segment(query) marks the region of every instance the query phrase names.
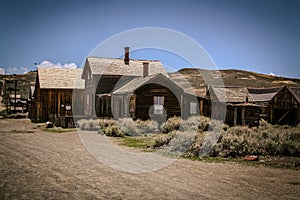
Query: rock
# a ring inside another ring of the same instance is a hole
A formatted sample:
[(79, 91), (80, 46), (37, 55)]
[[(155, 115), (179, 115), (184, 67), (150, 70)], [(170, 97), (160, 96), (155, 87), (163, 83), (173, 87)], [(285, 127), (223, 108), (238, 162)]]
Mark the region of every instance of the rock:
[(53, 128), (54, 127), (53, 123), (48, 121), (47, 123), (46, 121), (46, 128)]
[(249, 161), (258, 161), (258, 156), (252, 155), (248, 155), (244, 157), (244, 160)]

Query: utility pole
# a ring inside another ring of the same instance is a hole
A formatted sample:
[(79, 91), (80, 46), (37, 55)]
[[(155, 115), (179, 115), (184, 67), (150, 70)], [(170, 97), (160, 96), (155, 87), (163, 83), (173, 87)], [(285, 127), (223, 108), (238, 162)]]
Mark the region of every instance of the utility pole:
[(14, 92), (14, 113), (16, 113), (16, 98), (17, 84), (17, 79), (14, 80), (15, 84), (13, 85), (15, 85)]

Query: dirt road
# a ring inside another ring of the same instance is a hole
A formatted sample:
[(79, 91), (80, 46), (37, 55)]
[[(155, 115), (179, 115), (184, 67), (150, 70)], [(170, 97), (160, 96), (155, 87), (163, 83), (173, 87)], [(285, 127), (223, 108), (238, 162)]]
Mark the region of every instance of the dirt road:
[[(68, 133), (54, 133), (44, 132), (34, 127), (37, 126), (24, 119), (0, 120), (0, 199), (300, 199), (300, 171), (285, 169), (276, 169), (264, 167), (254, 167), (228, 163), (207, 163), (180, 159), (166, 167), (154, 172), (134, 174), (122, 172), (111, 168), (95, 159), (85, 148), (76, 132)], [(94, 137), (100, 136), (94, 133)]]

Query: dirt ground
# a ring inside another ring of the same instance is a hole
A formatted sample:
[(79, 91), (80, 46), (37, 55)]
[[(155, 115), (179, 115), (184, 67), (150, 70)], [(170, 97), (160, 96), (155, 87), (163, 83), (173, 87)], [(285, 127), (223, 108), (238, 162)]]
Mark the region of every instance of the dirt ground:
[[(170, 165), (159, 170), (152, 172), (134, 174), (122, 172), (111, 168), (95, 159), (85, 147), (76, 132), (56, 133), (44, 132), (39, 129), (27, 119), (15, 119), (5, 120), (1, 119), (0, 124), (0, 199), (300, 199), (300, 171), (289, 169), (278, 169), (259, 166), (260, 167), (247, 166), (234, 163), (208, 163), (183, 159), (179, 159)], [(95, 138), (101, 136), (95, 133), (89, 133)]]

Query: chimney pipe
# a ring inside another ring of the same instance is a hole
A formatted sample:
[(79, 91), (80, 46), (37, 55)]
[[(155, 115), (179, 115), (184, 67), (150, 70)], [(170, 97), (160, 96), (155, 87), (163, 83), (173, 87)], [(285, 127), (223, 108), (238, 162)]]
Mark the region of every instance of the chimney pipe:
[(129, 65), (129, 47), (124, 47), (125, 52), (124, 63), (127, 65)]
[(143, 78), (147, 77), (149, 74), (149, 62), (143, 62)]

